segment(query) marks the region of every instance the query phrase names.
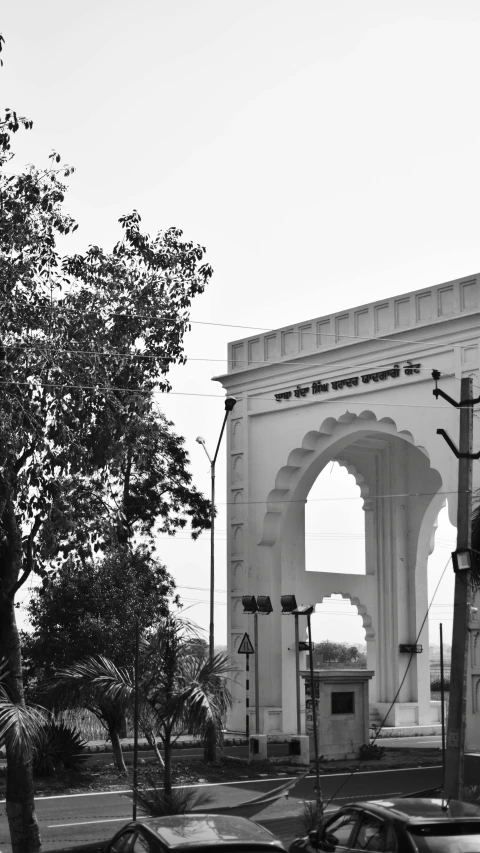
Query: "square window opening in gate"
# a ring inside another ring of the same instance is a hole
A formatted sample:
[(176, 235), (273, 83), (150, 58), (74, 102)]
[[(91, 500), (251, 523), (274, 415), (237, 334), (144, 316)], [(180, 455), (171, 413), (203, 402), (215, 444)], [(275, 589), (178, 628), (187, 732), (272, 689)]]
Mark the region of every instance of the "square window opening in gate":
[(343, 692), (332, 692), (331, 697), (331, 711), (332, 715), (337, 714), (355, 714), (355, 701), (354, 692), (341, 691)]

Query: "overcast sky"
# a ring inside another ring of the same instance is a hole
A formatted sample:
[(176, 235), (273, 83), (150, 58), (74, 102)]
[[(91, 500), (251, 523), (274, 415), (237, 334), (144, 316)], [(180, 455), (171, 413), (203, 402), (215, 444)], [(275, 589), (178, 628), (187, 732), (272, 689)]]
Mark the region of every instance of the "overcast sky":
[[(289, 0), (245, 0), (241, 4), (220, 0), (114, 0), (41, 0), (16, 0), (3, 7), (4, 63), (0, 78), (3, 103), (34, 120), (34, 131), (16, 135), (17, 167), (28, 161), (42, 167), (53, 148), (78, 170), (71, 180), (66, 206), (81, 224), (66, 250), (84, 250), (91, 242), (109, 249), (120, 235), (118, 217), (137, 208), (149, 233), (174, 225), (183, 229), (186, 237), (206, 246), (215, 275), (207, 293), (194, 303), (192, 316), (196, 323), (186, 342), (189, 364), (172, 372), (175, 393), (161, 403), (186, 439), (197, 484), (209, 491), (209, 468), (195, 437), (202, 434), (213, 449), (223, 416), (222, 391), (209, 380), (224, 370), (227, 341), (249, 333), (233, 326), (272, 328), (473, 273), (478, 270), (479, 124), (478, 106), (480, 11), (478, 0)], [(159, 553), (177, 579), (191, 616), (207, 626), (208, 604), (185, 599), (208, 599), (208, 537), (194, 546), (180, 536), (174, 541), (159, 541)], [(351, 640), (362, 640), (363, 632), (342, 616), (317, 621), (317, 638), (345, 638), (345, 624), (351, 624)], [(337, 502), (338, 529), (361, 533), (361, 512)], [(226, 641), (226, 603), (217, 607), (217, 641)], [(225, 602), (226, 578), (218, 543), (218, 601)], [(323, 489), (356, 488), (334, 471)], [(431, 578), (439, 576), (449, 550), (437, 551)], [(225, 500), (223, 459), (218, 471), (219, 503)], [(335, 529), (323, 519), (315, 520), (314, 536)], [(452, 528), (442, 524), (437, 537), (447, 543), (455, 535)], [(436, 601), (448, 603), (451, 575), (439, 594)], [(218, 519), (219, 539), (226, 538), (223, 510)], [(353, 537), (341, 547), (361, 548)]]

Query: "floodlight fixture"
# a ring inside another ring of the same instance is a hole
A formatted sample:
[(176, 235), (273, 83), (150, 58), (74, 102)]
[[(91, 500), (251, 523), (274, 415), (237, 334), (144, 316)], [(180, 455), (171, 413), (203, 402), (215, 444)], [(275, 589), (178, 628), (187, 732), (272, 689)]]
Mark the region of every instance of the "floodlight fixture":
[(298, 605), (293, 612), (294, 615), (309, 616), (315, 611), (315, 605)]
[(231, 412), (236, 404), (237, 400), (235, 397), (228, 396), (225, 400), (225, 408), (226, 412)]
[(205, 445), (205, 440), (203, 437), (199, 436), (196, 438), (196, 442), (202, 445)]
[(257, 601), (258, 613), (265, 614), (267, 615), (273, 611), (273, 605), (272, 607), (270, 596), (260, 595), (257, 597)]
[(287, 614), (293, 614), (297, 607), (297, 604), (295, 595), (282, 595), (281, 598), (282, 615)]
[(256, 613), (259, 609), (255, 596), (251, 595), (243, 595), (242, 598), (242, 604), (244, 608), (244, 613), (251, 615)]
[(471, 570), (473, 566), (473, 557), (471, 549), (459, 549), (451, 553), (454, 572), (459, 573)]

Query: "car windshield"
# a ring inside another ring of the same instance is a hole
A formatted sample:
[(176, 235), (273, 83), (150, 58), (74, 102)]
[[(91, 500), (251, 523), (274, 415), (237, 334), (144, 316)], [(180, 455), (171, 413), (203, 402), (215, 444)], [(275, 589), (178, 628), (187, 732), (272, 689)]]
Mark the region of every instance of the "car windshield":
[(409, 826), (409, 831), (416, 843), (422, 838), (424, 844), (418, 844), (419, 849), (435, 853), (480, 853), (480, 826), (479, 821), (473, 822), (451, 823), (441, 825), (429, 825)]

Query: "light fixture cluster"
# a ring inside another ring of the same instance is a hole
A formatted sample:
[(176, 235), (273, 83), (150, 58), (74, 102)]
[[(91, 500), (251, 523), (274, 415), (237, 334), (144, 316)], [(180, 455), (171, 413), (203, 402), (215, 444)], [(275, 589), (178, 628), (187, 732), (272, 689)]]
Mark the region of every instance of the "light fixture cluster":
[[(242, 604), (244, 608), (244, 613), (250, 615), (257, 613), (266, 614), (273, 612), (270, 596), (259, 595), (255, 597), (254, 595), (244, 595), (242, 598)], [(287, 614), (309, 616), (315, 611), (315, 605), (297, 605), (296, 597), (293, 595), (281, 595), (281, 606), (283, 615)]]
[(273, 611), (273, 605), (272, 607), (270, 596), (260, 595), (256, 597), (252, 595), (244, 595), (242, 598), (242, 602), (244, 609), (244, 613), (247, 614), (252, 615), (256, 613), (266, 614), (267, 615)]

